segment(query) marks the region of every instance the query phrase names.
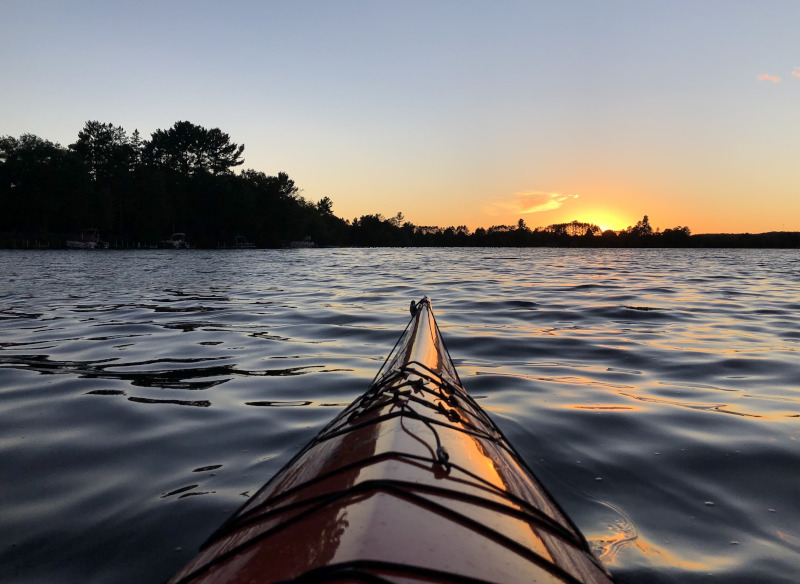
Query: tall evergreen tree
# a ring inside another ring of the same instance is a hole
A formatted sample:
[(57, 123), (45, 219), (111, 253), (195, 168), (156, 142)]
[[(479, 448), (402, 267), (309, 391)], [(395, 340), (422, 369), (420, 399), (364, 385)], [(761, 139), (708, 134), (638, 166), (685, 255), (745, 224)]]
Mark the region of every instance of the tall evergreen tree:
[(169, 170), (189, 176), (202, 172), (214, 175), (230, 173), (232, 168), (243, 164), (242, 154), (245, 146), (232, 143), (229, 135), (216, 128), (210, 130), (186, 121), (178, 121), (168, 130), (156, 130), (145, 144), (144, 150), (145, 158), (148, 162)]
[(135, 149), (123, 128), (110, 123), (106, 124), (96, 121), (87, 121), (84, 127), (79, 133), (77, 141), (70, 145), (70, 149), (78, 153), (84, 160), (92, 177), (98, 184), (106, 186), (131, 170), (135, 159)]

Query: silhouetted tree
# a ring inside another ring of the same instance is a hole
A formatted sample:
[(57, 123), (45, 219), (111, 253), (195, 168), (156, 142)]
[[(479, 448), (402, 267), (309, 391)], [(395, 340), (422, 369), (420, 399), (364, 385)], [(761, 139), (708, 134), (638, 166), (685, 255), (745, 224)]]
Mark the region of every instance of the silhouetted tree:
[(104, 187), (117, 180), (122, 174), (130, 172), (133, 168), (136, 158), (136, 151), (123, 128), (110, 123), (106, 124), (96, 121), (88, 121), (78, 135), (78, 140), (70, 145), (70, 149), (79, 154), (84, 161), (93, 180)]
[(617, 242), (618, 235), (616, 231), (610, 230), (604, 230), (601, 235), (601, 240), (604, 246), (616, 246)]
[(201, 172), (205, 172), (214, 175), (231, 172), (232, 168), (241, 165), (244, 161), (241, 157), (245, 147), (231, 142), (229, 135), (216, 128), (210, 130), (186, 121), (178, 121), (168, 130), (156, 130), (145, 144), (144, 149), (145, 160), (165, 169), (178, 172), (188, 176)]
[(592, 235), (596, 235), (600, 233), (600, 228), (596, 225), (589, 223), (581, 222), (574, 220), (568, 223), (553, 224), (546, 227), (545, 231), (552, 233), (557, 236), (564, 236), (573, 237), (586, 235), (587, 231)]
[(679, 246), (684, 246), (688, 244), (691, 234), (689, 227), (683, 226), (677, 226), (677, 227), (665, 229), (661, 236), (664, 245), (672, 247)]
[(644, 215), (643, 219), (638, 222), (635, 226), (628, 228), (628, 232), (632, 235), (636, 237), (645, 237), (653, 235), (653, 229), (650, 224), (648, 216)]
[(44, 234), (53, 231), (69, 230), (76, 217), (89, 210), (86, 195), (90, 188), (87, 172), (80, 159), (59, 144), (51, 142), (32, 134), (24, 134), (18, 138), (3, 136), (0, 140), (0, 230), (11, 232)]
[(133, 173), (138, 164), (139, 153), (121, 126), (95, 121), (88, 121), (79, 133), (77, 141), (70, 145), (70, 149), (78, 154), (85, 163), (92, 181), (91, 204), (96, 218), (95, 222), (102, 230), (112, 230), (119, 234), (127, 234), (129, 230), (126, 221), (135, 204), (135, 196), (131, 193)]
[(131, 136), (129, 143), (133, 150), (133, 163), (134, 169), (138, 168), (142, 163), (142, 156), (144, 147), (144, 143), (137, 128), (135, 129)]
[(328, 197), (326, 196), (319, 200), (316, 205), (317, 209), (321, 215), (326, 216), (333, 215), (332, 207), (334, 202)]

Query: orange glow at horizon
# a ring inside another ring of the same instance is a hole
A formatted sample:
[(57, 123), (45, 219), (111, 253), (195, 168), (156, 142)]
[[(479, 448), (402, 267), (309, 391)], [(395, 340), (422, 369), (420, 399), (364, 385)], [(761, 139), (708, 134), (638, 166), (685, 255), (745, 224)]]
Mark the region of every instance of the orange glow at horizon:
[(597, 225), (601, 231), (611, 230), (620, 231), (636, 223), (641, 217), (634, 220), (621, 218), (621, 214), (613, 211), (601, 209), (591, 210), (561, 210), (557, 212), (539, 213), (511, 213), (501, 217), (484, 217), (472, 222), (471, 229), (479, 227), (487, 228), (493, 224), (504, 223), (515, 225), (521, 217), (530, 229), (574, 221)]
[(599, 180), (588, 178), (568, 178), (548, 189), (535, 184), (528, 188), (506, 188), (504, 193), (486, 197), (473, 195), (471, 202), (474, 206), (470, 217), (463, 217), (472, 230), (481, 227), (487, 228), (493, 225), (508, 225), (515, 226), (521, 218), (530, 229), (575, 221), (597, 225), (601, 231), (611, 230), (617, 232), (635, 224), (647, 213), (654, 228), (658, 225), (670, 223), (671, 219), (663, 217), (661, 205), (648, 202), (643, 194), (646, 190), (642, 186), (625, 184), (610, 180)]
[(603, 231), (609, 230), (618, 231), (622, 230), (628, 227), (631, 223), (619, 218), (615, 213), (603, 210), (597, 210), (578, 214), (584, 219), (577, 219), (584, 222), (595, 224)]

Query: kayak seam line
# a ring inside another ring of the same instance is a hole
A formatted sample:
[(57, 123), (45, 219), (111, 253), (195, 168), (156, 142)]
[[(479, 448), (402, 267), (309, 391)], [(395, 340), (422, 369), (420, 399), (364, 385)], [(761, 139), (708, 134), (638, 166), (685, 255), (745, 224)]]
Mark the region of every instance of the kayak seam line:
[[(435, 459), (409, 453), (397, 451), (387, 451), (337, 468), (324, 474), (306, 481), (287, 490), (277, 494), (247, 510), (237, 517), (242, 517), (251, 514), (255, 511), (283, 498), (289, 497), (310, 486), (327, 480), (345, 472), (383, 462), (400, 459), (408, 459), (421, 462), (436, 463)], [(491, 492), (496, 495), (507, 498), (516, 503), (532, 507), (528, 502), (493, 484), (485, 479), (458, 465), (451, 465), (464, 474), (482, 483), (477, 485), (450, 476), (449, 479), (458, 482), (463, 482), (477, 488)], [(209, 540), (216, 537), (212, 534)]]
[[(336, 470), (301, 484), (275, 497), (261, 503), (239, 516), (239, 523), (223, 530), (222, 528), (212, 535), (202, 547), (208, 547), (225, 536), (275, 515), (310, 504), (317, 500), (328, 498), (335, 500), (348, 494), (367, 491), (383, 484), (407, 486), (411, 489), (459, 499), (477, 506), (482, 506), (532, 522), (579, 549), (585, 549), (583, 542), (573, 533), (542, 511), (523, 499), (488, 482), (491, 489), (467, 482), (472, 487), (487, 491), (506, 499), (511, 505), (517, 505), (519, 509), (493, 501), (487, 498), (442, 487), (393, 479), (372, 479), (357, 483), (346, 489), (341, 489), (328, 494), (309, 497), (278, 507), (274, 506), (281, 500), (295, 495), (309, 487), (326, 481), (345, 471), (361, 466), (363, 461)], [(384, 453), (368, 459), (370, 464), (383, 461), (378, 459), (386, 458), (390, 459), (398, 456), (418, 459), (425, 462), (435, 462), (433, 460), (397, 452), (395, 453)], [(477, 480), (483, 480), (466, 469), (453, 465), (458, 470)]]
[[(331, 498), (336, 499), (353, 492), (357, 494), (363, 491), (379, 490), (383, 487), (401, 487), (410, 491), (419, 491), (463, 501), (463, 502), (513, 516), (525, 521), (532, 522), (568, 543), (579, 549), (584, 550), (582, 542), (574, 537), (572, 533), (544, 513), (523, 500), (515, 498), (509, 493), (503, 492), (510, 503), (518, 505), (519, 509), (512, 506), (490, 500), (484, 497), (428, 484), (392, 479), (370, 479), (356, 484), (348, 488), (333, 492), (339, 495)], [(293, 507), (300, 506), (326, 496), (322, 495), (301, 500), (279, 508), (267, 511), (249, 519), (252, 524), (274, 514), (278, 514)]]
[[(312, 582), (318, 582), (320, 572), (325, 577), (339, 578), (338, 572), (343, 571), (347, 572), (358, 571), (356, 575), (362, 577), (373, 577), (375, 582), (392, 582), (380, 576), (363, 570), (387, 571), (402, 572), (416, 574), (429, 578), (436, 578), (439, 582), (444, 577), (448, 578), (450, 582), (459, 582), (465, 584), (496, 584), (498, 583), (446, 571), (400, 563), (375, 560), (354, 560), (311, 569), (295, 579), (281, 581), (276, 584), (287, 584), (293, 582), (301, 584), (305, 581)], [(325, 573), (330, 571), (334, 573), (329, 575)]]
[[(348, 489), (338, 491), (292, 504), (282, 510), (307, 504), (318, 499), (319, 503), (315, 504), (286, 521), (266, 530), (212, 558), (179, 581), (178, 584), (186, 582), (217, 565), (236, 555), (248, 547), (271, 536), (275, 533), (292, 525), (326, 507), (335, 501), (344, 497), (372, 494), (383, 491), (393, 492), (397, 496), (428, 507), (446, 517), (454, 517), (464, 525), (474, 531), (479, 531), (492, 538), (500, 545), (538, 565), (570, 584), (581, 584), (581, 582), (571, 574), (534, 551), (492, 528), (486, 526), (454, 510), (413, 493), (396, 488), (391, 481), (381, 485), (382, 481), (367, 481)], [(572, 538), (566, 541), (577, 548), (587, 560), (591, 561), (591, 555), (584, 547), (574, 545)], [(264, 518), (253, 518), (252, 523), (269, 517), (272, 513), (268, 512)], [(361, 491), (374, 491), (365, 493)]]

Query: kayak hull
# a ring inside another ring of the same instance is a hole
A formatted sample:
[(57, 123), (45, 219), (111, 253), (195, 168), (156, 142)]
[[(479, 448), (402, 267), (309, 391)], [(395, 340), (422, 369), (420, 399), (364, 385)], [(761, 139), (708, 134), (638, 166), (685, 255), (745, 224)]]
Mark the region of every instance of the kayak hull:
[(245, 582), (556, 582), (609, 583), (611, 577), (592, 555), (582, 535), (536, 479), (490, 419), (465, 391), (440, 336), (428, 300), (415, 304), (412, 321), (367, 392), (350, 405), (208, 540), (198, 556), (171, 581), (176, 584)]

